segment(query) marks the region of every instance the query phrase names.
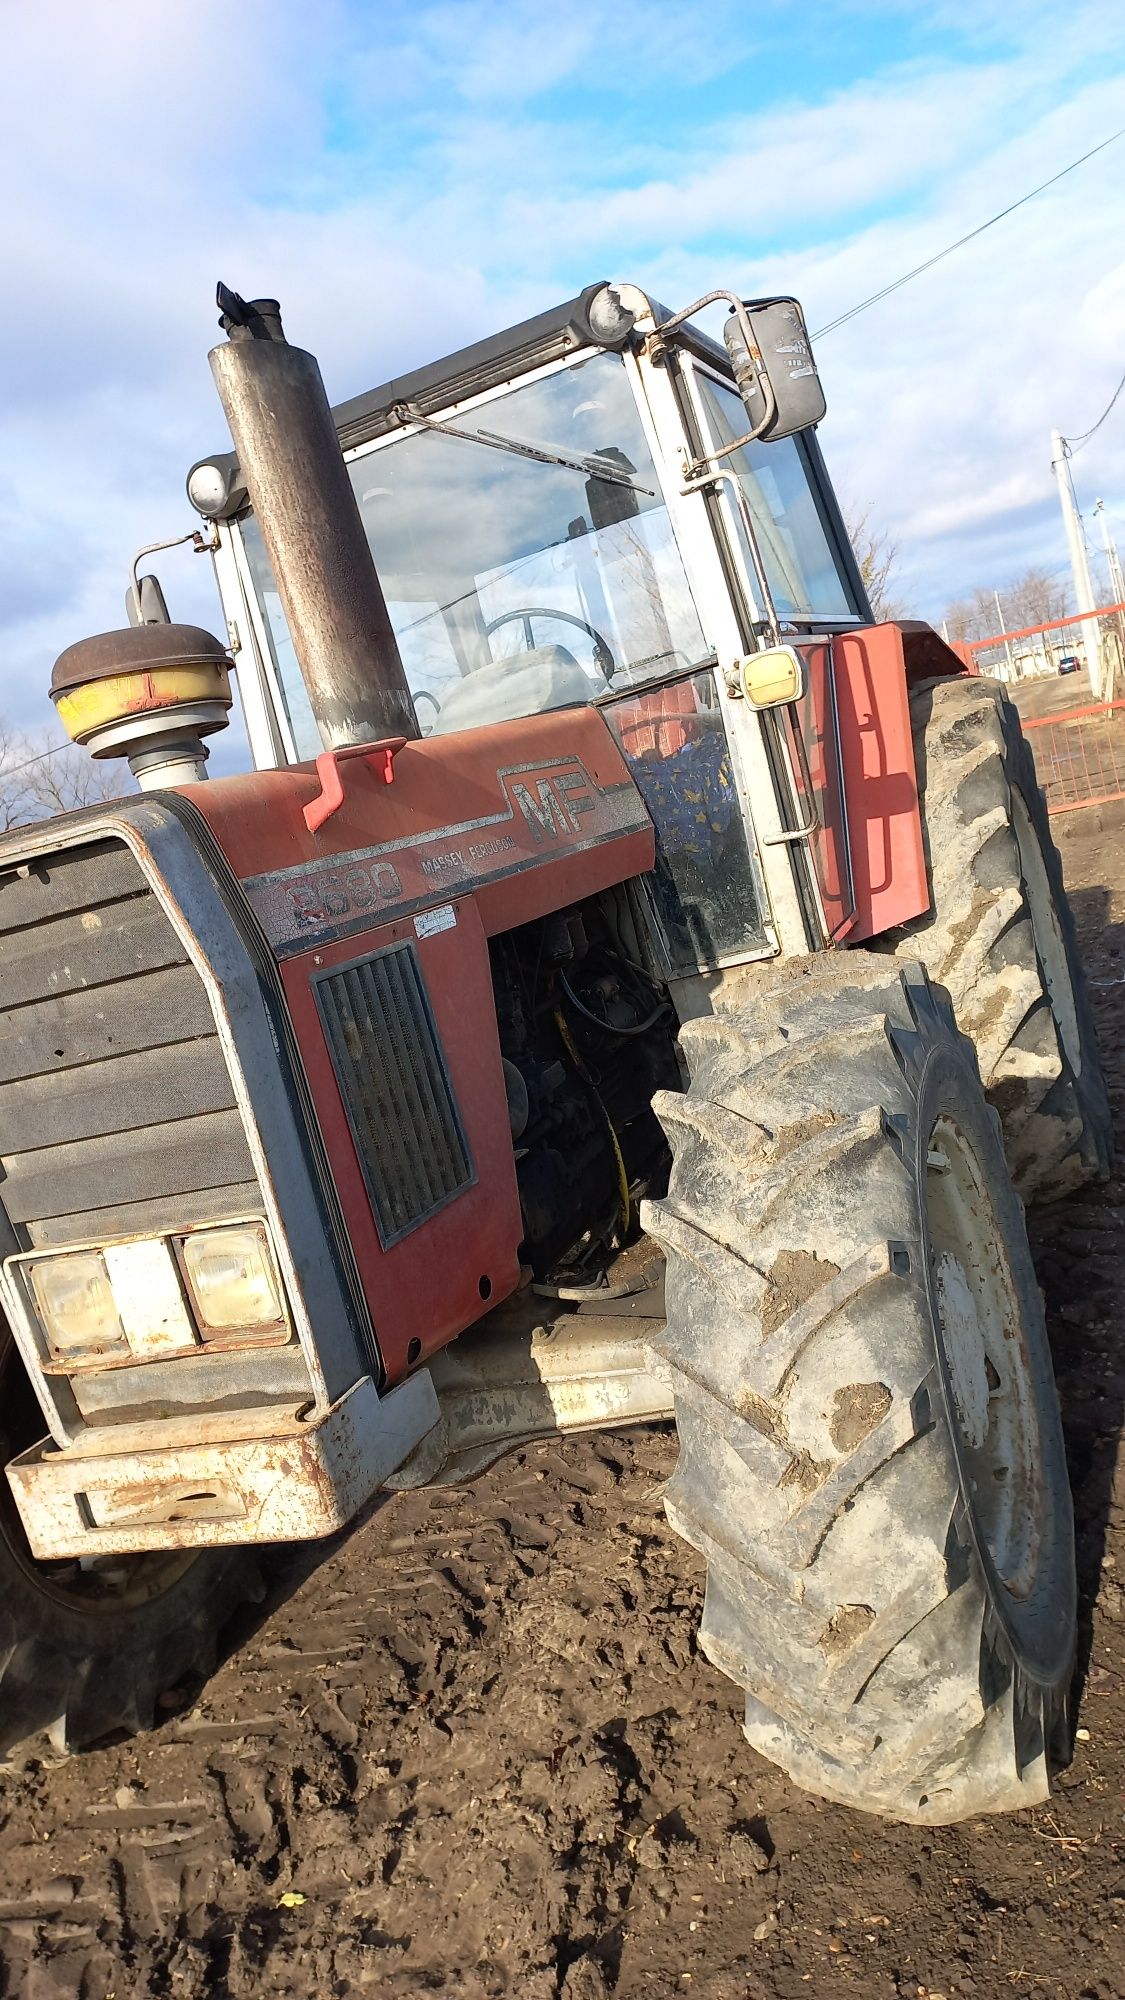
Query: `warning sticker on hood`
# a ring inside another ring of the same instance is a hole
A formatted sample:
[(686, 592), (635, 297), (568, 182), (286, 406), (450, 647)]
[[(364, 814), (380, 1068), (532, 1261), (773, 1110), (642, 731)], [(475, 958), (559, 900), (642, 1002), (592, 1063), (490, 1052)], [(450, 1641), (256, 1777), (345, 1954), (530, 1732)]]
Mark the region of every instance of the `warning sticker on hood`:
[(457, 918), (453, 905), (447, 904), (421, 913), (414, 918), (414, 928), (417, 936), (422, 939), (457, 926)]

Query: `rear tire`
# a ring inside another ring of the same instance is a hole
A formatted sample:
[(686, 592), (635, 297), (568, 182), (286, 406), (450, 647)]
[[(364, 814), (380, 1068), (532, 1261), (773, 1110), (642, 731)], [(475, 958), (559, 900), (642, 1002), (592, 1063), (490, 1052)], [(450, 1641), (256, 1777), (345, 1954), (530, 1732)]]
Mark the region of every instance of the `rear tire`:
[(667, 1328), (658, 1343), (672, 1366), (681, 1455), (665, 1501), (670, 1522), (708, 1562), (701, 1642), (709, 1657), (746, 1690), (746, 1736), (802, 1786), (842, 1803), (901, 1820), (936, 1824), (1035, 1803), (1047, 1796), (1049, 1754), (1065, 1748), (1067, 1696), (1075, 1648), (1075, 1580), (1071, 1504), (1051, 1360), (1019, 1202), (1006, 1171), (997, 1118), (984, 1099), (971, 1047), (957, 1030), (948, 998), (918, 967), (891, 967), (876, 954), (853, 952), (776, 968), (738, 1010), (685, 1025), (690, 1090), (655, 1100), (674, 1153), (668, 1197), (647, 1205), (645, 1224), (667, 1253)]
[(974, 1042), (986, 1091), (1001, 1116), (1012, 1179), (1025, 1202), (1052, 1200), (1108, 1173), (1112, 1154), (1112, 1123), (1075, 928), (1032, 755), (1016, 710), (995, 681), (969, 677), (925, 683), (911, 693), (911, 707), (933, 911), (887, 937), (896, 956), (921, 961), (950, 990), (959, 1026)]
[[(85, 1569), (77, 1562), (40, 1562), (32, 1556), (7, 1479), (0, 1473), (0, 1756), (45, 1734), (56, 1753), (83, 1747), (115, 1731), (138, 1732), (152, 1726), (159, 1697), (189, 1677), (205, 1678), (214, 1664), (217, 1636), (241, 1600), (257, 1594), (257, 1565), (251, 1553), (237, 1549), (179, 1556), (143, 1555), (97, 1561)], [(8, 1330), (0, 1328), (0, 1449), (3, 1464), (44, 1434), (44, 1422)]]

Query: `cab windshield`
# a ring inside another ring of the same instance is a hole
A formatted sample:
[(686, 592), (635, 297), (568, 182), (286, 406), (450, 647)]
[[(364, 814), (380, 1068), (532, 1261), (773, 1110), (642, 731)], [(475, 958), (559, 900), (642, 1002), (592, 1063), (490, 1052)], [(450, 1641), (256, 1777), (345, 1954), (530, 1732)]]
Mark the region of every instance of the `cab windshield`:
[[(439, 733), (582, 702), (698, 667), (712, 659), (677, 548), (624, 362), (603, 352), (554, 373), (530, 380), (450, 420), (463, 435), (423, 427), (358, 450), (348, 467), (424, 733)], [(321, 747), (257, 524), (243, 522), (245, 543), (299, 757), (315, 757)]]

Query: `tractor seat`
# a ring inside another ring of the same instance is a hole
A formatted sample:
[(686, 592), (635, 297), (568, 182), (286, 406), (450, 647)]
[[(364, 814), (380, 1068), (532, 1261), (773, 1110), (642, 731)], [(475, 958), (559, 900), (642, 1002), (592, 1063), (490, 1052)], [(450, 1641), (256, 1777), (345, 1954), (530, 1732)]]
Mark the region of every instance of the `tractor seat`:
[(443, 695), (441, 708), (433, 723), (433, 733), (448, 733), (591, 701), (595, 691), (593, 683), (572, 653), (560, 646), (546, 645), (490, 663), (449, 686)]

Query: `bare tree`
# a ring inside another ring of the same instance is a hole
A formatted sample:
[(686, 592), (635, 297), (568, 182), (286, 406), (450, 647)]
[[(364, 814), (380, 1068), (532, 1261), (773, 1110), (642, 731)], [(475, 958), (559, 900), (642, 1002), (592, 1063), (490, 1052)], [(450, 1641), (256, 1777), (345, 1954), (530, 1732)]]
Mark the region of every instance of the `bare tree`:
[(861, 514), (852, 516), (846, 523), (849, 537), (876, 622), (883, 622), (908, 615), (907, 609), (892, 591), (899, 558), (899, 546), (886, 532), (873, 526), (869, 507)]
[(24, 823), (31, 817), (28, 807), (29, 796), (26, 779), (29, 774), (25, 769), (28, 754), (22, 740), (0, 716), (0, 831)]
[(97, 762), (86, 752), (50, 730), (22, 732), (13, 729), (0, 716), (0, 831), (119, 796), (134, 788), (126, 766), (116, 760), (111, 763)]
[(973, 590), (973, 594), (964, 598), (955, 598), (955, 602), (946, 606), (942, 622), (951, 639), (961, 643), (974, 638), (985, 638), (997, 628), (997, 613), (994, 605), (991, 619), (983, 609), (984, 590)]
[(953, 642), (963, 642), (988, 637), (997, 631), (997, 620), (992, 593), (978, 586), (967, 596), (947, 605), (943, 621)]
[(1004, 629), (1015, 631), (1045, 624), (1066, 616), (1070, 609), (1070, 592), (1066, 579), (1036, 566), (1031, 566), (996, 587), (976, 586), (967, 596), (952, 603), (946, 608), (945, 621), (953, 641), (976, 640), (996, 636), (1002, 627), (995, 598), (1000, 597)]
[(1067, 616), (1071, 607), (1069, 586), (1065, 576), (1054, 575), (1038, 566), (1030, 566), (1001, 588), (1000, 592), (1006, 625), (1011, 630), (1045, 624)]

